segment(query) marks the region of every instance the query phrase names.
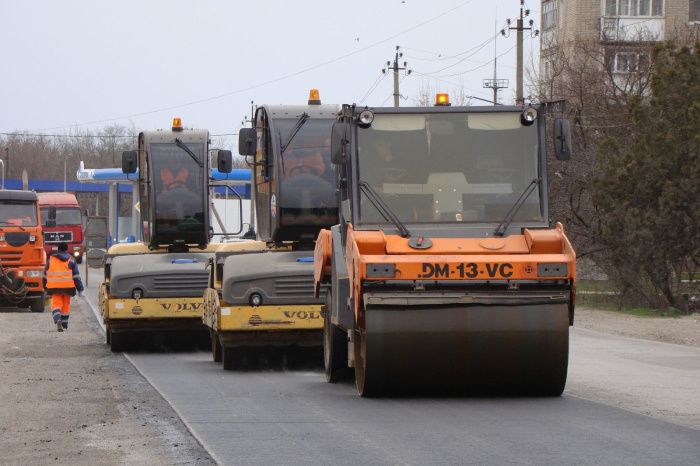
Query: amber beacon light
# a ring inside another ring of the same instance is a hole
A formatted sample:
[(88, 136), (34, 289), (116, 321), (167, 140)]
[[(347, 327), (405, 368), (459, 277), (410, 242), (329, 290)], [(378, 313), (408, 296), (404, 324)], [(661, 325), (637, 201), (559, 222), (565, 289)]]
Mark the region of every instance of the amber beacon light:
[(309, 94), (308, 105), (321, 105), (320, 95), (319, 90), (314, 88), (315, 89), (310, 89)]
[(181, 118), (178, 117), (174, 117), (172, 123), (172, 130), (175, 131), (182, 131), (183, 129)]
[(437, 93), (436, 95), (435, 102), (435, 106), (450, 106), (449, 97), (448, 93)]

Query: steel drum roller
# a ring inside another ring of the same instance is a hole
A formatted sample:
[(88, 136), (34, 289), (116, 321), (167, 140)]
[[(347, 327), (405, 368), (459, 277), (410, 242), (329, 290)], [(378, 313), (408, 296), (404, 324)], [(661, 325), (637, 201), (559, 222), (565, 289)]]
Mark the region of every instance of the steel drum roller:
[(564, 303), (509, 306), (505, 305), (478, 305), (384, 306), (370, 305), (365, 308), (365, 329), (355, 332), (354, 338), (359, 339), (361, 344), (355, 344), (356, 383), (362, 396), (410, 393), (476, 393), (560, 395), (566, 383), (568, 359), (568, 305)]

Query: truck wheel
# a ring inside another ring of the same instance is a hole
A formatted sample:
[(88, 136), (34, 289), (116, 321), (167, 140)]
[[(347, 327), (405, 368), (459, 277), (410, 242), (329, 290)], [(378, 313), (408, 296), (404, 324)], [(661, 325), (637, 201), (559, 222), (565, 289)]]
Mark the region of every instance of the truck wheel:
[(351, 372), (348, 367), (348, 346), (346, 334), (337, 326), (331, 322), (332, 304), (332, 295), (330, 290), (327, 290), (324, 309), (324, 329), (323, 333), (324, 339), (323, 350), (324, 348), (324, 364), (326, 380), (330, 383), (335, 383), (341, 380), (346, 380), (350, 378)]
[(83, 255), (81, 255), (76, 258), (76, 263), (78, 264), (82, 264), (83, 260)]
[(222, 362), (222, 347), (220, 342), (218, 336), (217, 332), (211, 330), (211, 349), (212, 357), (213, 361), (218, 363)]
[(45, 308), (45, 296), (43, 293), (40, 297), (30, 302), (30, 308), (31, 312), (35, 313), (39, 313), (44, 312)]

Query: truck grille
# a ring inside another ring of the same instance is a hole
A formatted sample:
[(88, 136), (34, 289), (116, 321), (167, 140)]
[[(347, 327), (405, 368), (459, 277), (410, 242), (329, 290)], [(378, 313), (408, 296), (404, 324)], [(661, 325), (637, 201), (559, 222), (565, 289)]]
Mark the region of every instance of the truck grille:
[(17, 264), (21, 262), (22, 258), (22, 251), (2, 251), (0, 254), (0, 264), (7, 265)]
[(201, 273), (179, 274), (175, 275), (154, 277), (153, 282), (153, 291), (168, 291), (179, 290), (188, 293), (202, 293), (207, 288), (209, 275), (206, 271)]

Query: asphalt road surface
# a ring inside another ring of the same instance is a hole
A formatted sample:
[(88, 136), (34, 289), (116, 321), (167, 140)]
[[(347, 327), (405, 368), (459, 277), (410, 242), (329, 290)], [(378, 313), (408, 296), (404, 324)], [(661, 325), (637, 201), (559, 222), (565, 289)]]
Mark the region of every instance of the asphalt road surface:
[[(222, 464), (613, 464), (693, 465), (700, 463), (700, 430), (697, 425), (700, 393), (700, 349), (615, 337), (592, 332), (572, 331), (570, 381), (562, 398), (431, 398), (361, 399), (351, 384), (326, 384), (321, 371), (282, 371), (226, 372), (205, 353), (131, 353), (127, 356), (142, 375), (163, 395), (214, 459)], [(689, 416), (665, 416), (665, 411), (681, 410), (687, 402)], [(647, 409), (644, 400), (650, 396), (654, 409)]]

